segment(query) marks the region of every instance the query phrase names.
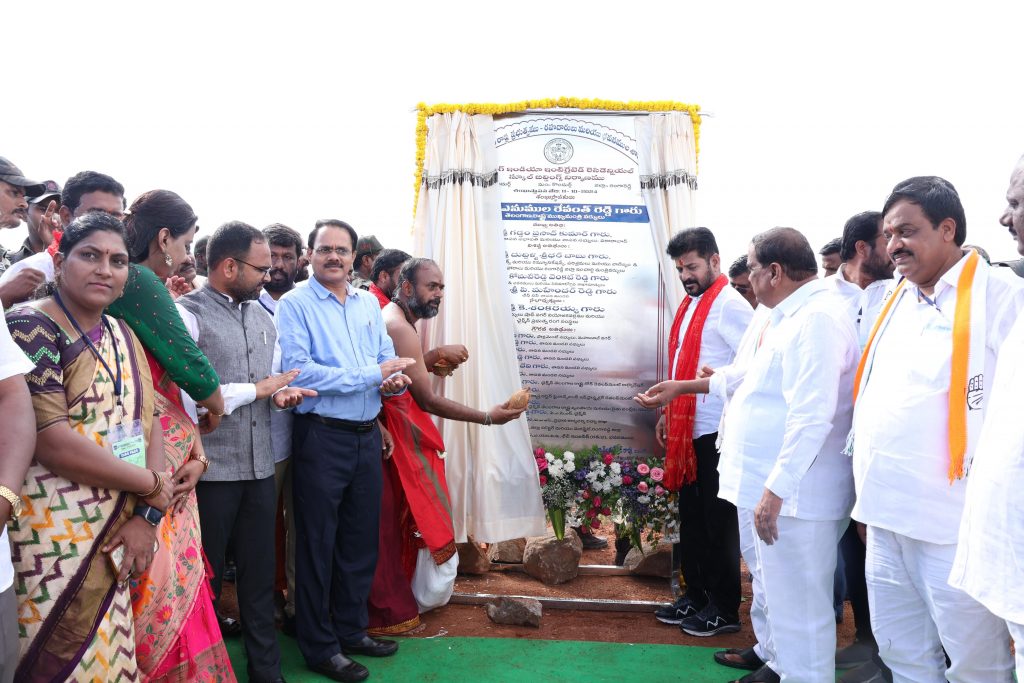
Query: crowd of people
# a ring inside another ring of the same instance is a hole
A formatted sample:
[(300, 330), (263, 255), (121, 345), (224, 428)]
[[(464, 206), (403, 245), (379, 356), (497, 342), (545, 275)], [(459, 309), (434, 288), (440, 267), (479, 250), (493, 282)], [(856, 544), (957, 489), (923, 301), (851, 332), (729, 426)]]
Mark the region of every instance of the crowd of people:
[[(17, 166), (0, 157), (0, 227), (28, 226), (28, 237), (20, 250), (0, 253), (0, 293), (7, 324), (0, 333), (0, 524), (0, 681), (118, 680), (122, 677), (152, 681), (235, 680), (223, 637), (242, 635), (249, 681), (283, 681), (276, 625), (296, 639), (310, 669), (338, 681), (363, 681), (370, 673), (356, 658), (393, 656), (399, 644), (376, 636), (415, 628), (421, 612), (447, 603), (454, 583), (457, 555), (442, 456), (445, 447), (429, 414), (495, 427), (519, 417), (524, 409), (498, 405), (482, 411), (435, 395), (428, 375), (449, 376), (470, 359), (468, 349), (457, 343), (423, 352), (414, 323), (437, 314), (445, 291), (443, 276), (434, 262), (383, 247), (342, 220), (319, 220), (306, 239), (282, 223), (260, 230), (236, 220), (221, 225), (192, 249), (199, 220), (186, 200), (168, 189), (145, 192), (127, 206), (123, 185), (108, 175), (86, 170), (59, 184), (28, 180)], [(230, 577), (235, 583), (240, 620), (220, 611), (222, 585)], [(268, 544), (279, 524), (283, 531), (283, 553)]]
[[(774, 228), (753, 236), (747, 253), (723, 274), (714, 234), (702, 227), (682, 230), (668, 248), (687, 294), (677, 312), (668, 344), (671, 377), (634, 397), (645, 408), (663, 409), (656, 435), (666, 450), (665, 481), (680, 487), (680, 540), (686, 591), (674, 604), (658, 610), (655, 617), (697, 637), (739, 631), (740, 555), (753, 577), (751, 618), (756, 644), (715, 652), (717, 663), (748, 671), (738, 682), (831, 681), (838, 666), (844, 682), (976, 683), (1014, 680), (1011, 638), (1016, 645), (1017, 680), (1024, 678), (1024, 551), (1019, 530), (1024, 511), (1017, 492), (1024, 483), (1024, 440), (1014, 396), (1024, 342), (1022, 262), (991, 265), (984, 249), (966, 245), (966, 215), (954, 185), (939, 177), (913, 177), (897, 184), (879, 210), (851, 216), (841, 236), (819, 251), (827, 276), (819, 279), (815, 253), (804, 235), (792, 228)], [(1009, 229), (1024, 256), (1024, 157), (1012, 172), (1002, 224)], [(847, 596), (853, 607), (856, 641), (837, 652), (835, 625)]]
[[(21, 249), (0, 252), (0, 298), (7, 317), (0, 341), (0, 681), (140, 678), (155, 681), (235, 680), (223, 638), (241, 634), (251, 681), (283, 681), (276, 628), (294, 637), (309, 668), (336, 681), (364, 681), (370, 671), (356, 659), (395, 655), (398, 643), (381, 637), (411, 630), (423, 612), (449, 601), (458, 563), (440, 435), (431, 416), (494, 427), (517, 419), (525, 408), (465, 406), (436, 393), (430, 375), (449, 376), (471, 357), (459, 343), (424, 351), (416, 323), (437, 315), (444, 296), (444, 276), (435, 262), (389, 248), (338, 219), (319, 220), (306, 237), (282, 223), (261, 229), (232, 220), (196, 241), (199, 219), (185, 199), (167, 189), (144, 192), (128, 206), (123, 185), (108, 175), (87, 170), (59, 183), (30, 181), (14, 163), (0, 157), (0, 227), (29, 227)], [(897, 184), (880, 211), (859, 212), (821, 252), (825, 278), (807, 238), (793, 228), (774, 228), (753, 236), (747, 253), (724, 270), (713, 232), (694, 227), (675, 234), (667, 249), (686, 292), (668, 336), (669, 379), (634, 397), (645, 408), (662, 410), (655, 434), (666, 453), (664, 486), (678, 491), (684, 595), (655, 616), (694, 637), (740, 631), (741, 555), (753, 579), (752, 623), (756, 644), (714, 653), (719, 664), (750, 671), (739, 682), (833, 681), (835, 667), (846, 668), (843, 681), (1012, 681), (1011, 639), (1024, 645), (1019, 486), (1024, 483), (1024, 434), (1015, 421), (1013, 393), (1024, 339), (1024, 280), (966, 243), (966, 219), (954, 186), (940, 177), (915, 177)], [(1024, 253), (1024, 158), (1013, 171), (1003, 223)], [(857, 640), (837, 653), (835, 621), (847, 596), (853, 605)], [(240, 620), (220, 610), (223, 582), (235, 581)]]

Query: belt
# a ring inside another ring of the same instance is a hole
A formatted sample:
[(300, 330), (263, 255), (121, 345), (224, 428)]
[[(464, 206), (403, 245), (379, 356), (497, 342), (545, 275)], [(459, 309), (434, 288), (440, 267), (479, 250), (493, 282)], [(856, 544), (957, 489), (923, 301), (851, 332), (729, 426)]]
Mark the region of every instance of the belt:
[(377, 421), (373, 420), (363, 422), (353, 421), (322, 416), (315, 413), (304, 413), (297, 416), (298, 417), (306, 418), (324, 425), (330, 428), (353, 433), (367, 433), (373, 430)]

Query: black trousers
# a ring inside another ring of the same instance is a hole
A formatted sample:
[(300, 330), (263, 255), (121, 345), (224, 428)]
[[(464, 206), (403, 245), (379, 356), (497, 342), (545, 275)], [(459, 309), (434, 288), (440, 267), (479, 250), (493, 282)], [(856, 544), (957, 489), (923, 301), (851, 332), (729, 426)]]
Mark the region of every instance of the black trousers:
[(714, 603), (722, 614), (737, 617), (741, 596), (740, 581), (740, 549), (737, 513), (733, 504), (718, 497), (719, 487), (719, 475), (718, 470), (719, 454), (715, 444), (717, 432), (699, 437), (693, 441), (697, 460), (697, 479), (681, 488), (679, 497), (681, 565), (689, 596), (699, 603), (704, 601), (705, 594)]
[(293, 427), (293, 501), (296, 524), (296, 622), (299, 648), (308, 664), (320, 664), (340, 652), (342, 644), (355, 644), (365, 636), (368, 623), (368, 600), (377, 561), (382, 484), (382, 438), (376, 424), (370, 432), (357, 433), (340, 430), (297, 415)]
[(848, 528), (844, 533), (839, 542), (839, 552), (843, 561), (846, 590), (846, 595), (850, 600), (854, 618), (856, 637), (858, 641), (875, 642), (870, 621), (870, 614), (865, 574), (866, 548), (857, 531), (856, 522), (851, 520)]
[(213, 574), (212, 587), (216, 600), (220, 598), (226, 553), (230, 550), (237, 566), (236, 586), (243, 636), (248, 662), (248, 676), (253, 681), (270, 681), (280, 676), (280, 655), (274, 621), (273, 589), (275, 576), (275, 549), (272, 541), (275, 526), (276, 492), (273, 476), (258, 480), (236, 481), (200, 481), (196, 487), (204, 550)]

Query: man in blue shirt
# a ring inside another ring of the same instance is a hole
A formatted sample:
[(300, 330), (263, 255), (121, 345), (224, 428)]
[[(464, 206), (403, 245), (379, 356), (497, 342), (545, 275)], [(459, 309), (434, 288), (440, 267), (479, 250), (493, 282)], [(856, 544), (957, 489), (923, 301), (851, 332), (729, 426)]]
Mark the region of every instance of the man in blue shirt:
[(297, 382), (319, 393), (296, 410), (293, 432), (293, 490), (296, 524), (296, 622), (299, 647), (310, 668), (337, 681), (363, 681), (368, 675), (367, 669), (344, 655), (388, 656), (397, 652), (397, 642), (370, 638), (365, 632), (368, 621), (367, 602), (376, 565), (382, 482), (381, 456), (386, 454), (377, 420), (381, 407), (381, 396), (402, 393), (411, 381), (402, 371), (415, 361), (396, 357), (375, 297), (348, 284), (357, 238), (355, 230), (342, 220), (319, 221), (307, 240), (313, 273), (308, 286), (291, 290), (279, 300), (275, 317), (284, 365), (301, 370)]

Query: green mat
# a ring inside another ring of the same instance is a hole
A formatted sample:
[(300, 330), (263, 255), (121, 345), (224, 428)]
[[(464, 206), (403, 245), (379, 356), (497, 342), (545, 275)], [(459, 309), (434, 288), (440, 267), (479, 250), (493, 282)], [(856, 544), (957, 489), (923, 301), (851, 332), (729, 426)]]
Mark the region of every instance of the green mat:
[[(721, 683), (746, 672), (715, 665), (712, 659), (713, 648), (666, 645), (628, 644), (500, 638), (441, 637), (432, 639), (398, 638), (399, 652), (391, 658), (358, 658), (370, 671), (369, 681), (376, 683), (462, 683), (621, 683), (634, 680), (646, 683)], [(293, 639), (281, 636), (282, 674), (290, 683), (330, 680), (308, 671)], [(228, 649), (239, 680), (246, 680), (246, 660), (241, 641), (235, 638), (228, 640)]]

